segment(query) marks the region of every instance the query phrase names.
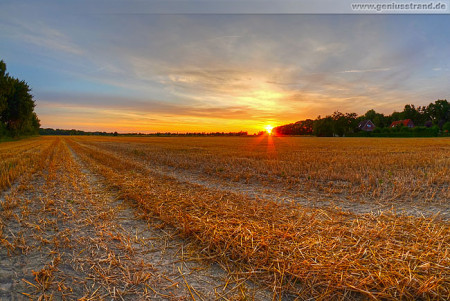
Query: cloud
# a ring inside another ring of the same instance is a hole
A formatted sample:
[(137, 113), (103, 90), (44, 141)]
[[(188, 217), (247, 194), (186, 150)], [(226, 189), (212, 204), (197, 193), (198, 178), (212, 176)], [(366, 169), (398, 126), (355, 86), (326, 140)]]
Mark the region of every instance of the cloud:
[(125, 114), (130, 113), (137, 116), (156, 115), (173, 116), (186, 117), (191, 116), (203, 118), (226, 119), (235, 119), (239, 120), (253, 118), (259, 119), (259, 116), (266, 114), (264, 110), (260, 110), (243, 105), (212, 106), (194, 100), (187, 104), (186, 103), (180, 104), (164, 102), (150, 99), (135, 99), (95, 95), (78, 95), (48, 94), (38, 102), (38, 109), (52, 109), (57, 108), (60, 110), (74, 108), (84, 108), (88, 111), (94, 111), (99, 112), (103, 110), (107, 110), (111, 112), (116, 112)]
[(390, 68), (375, 68), (375, 69), (355, 70), (357, 69), (349, 70), (342, 71), (342, 73), (359, 73), (372, 72), (376, 72), (389, 71), (392, 69)]
[[(268, 119), (280, 123), (329, 114), (336, 110), (363, 113), (368, 109), (375, 108), (389, 113), (407, 103), (423, 104), (433, 101), (437, 94), (449, 94), (448, 87), (442, 78), (437, 78), (450, 64), (444, 50), (449, 50), (449, 21), (438, 16), (414, 16), (414, 19), (397, 16), (319, 15), (147, 15), (125, 14), (84, 14), (40, 17), (30, 14), (26, 18), (8, 17), (0, 21), (1, 35), (5, 41), (3, 48), (13, 52), (25, 45), (38, 46), (39, 51), (32, 49), (22, 60), (37, 69), (42, 68), (56, 75), (48, 83), (33, 87), (41, 112), (51, 112), (52, 106), (68, 116), (83, 109), (113, 123), (122, 114), (125, 121), (138, 123), (139, 118), (170, 125), (170, 120), (191, 120), (190, 126), (205, 124), (209, 128), (215, 121), (217, 128), (252, 122), (256, 124)], [(52, 57), (40, 64), (41, 56)], [(434, 28), (442, 28), (442, 32), (436, 32)]]
[(53, 52), (61, 52), (76, 55), (84, 55), (84, 50), (71, 41), (69, 37), (59, 30), (46, 24), (45, 22), (41, 21), (37, 22), (37, 24), (29, 24), (22, 20), (11, 17), (3, 17), (0, 26), (5, 35), (12, 39), (17, 40), (37, 46), (43, 49), (50, 50)]

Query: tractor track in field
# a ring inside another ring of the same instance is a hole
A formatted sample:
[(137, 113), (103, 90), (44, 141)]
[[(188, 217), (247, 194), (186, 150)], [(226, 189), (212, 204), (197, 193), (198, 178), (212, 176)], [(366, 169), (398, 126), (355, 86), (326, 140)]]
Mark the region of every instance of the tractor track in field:
[[(179, 168), (163, 165), (159, 165), (147, 160), (142, 160), (142, 165), (150, 172), (172, 178), (182, 183), (201, 186), (205, 188), (228, 193), (234, 193), (243, 195), (251, 199), (268, 200), (282, 203), (287, 202), (287, 203), (294, 202), (303, 206), (311, 208), (333, 208), (347, 212), (358, 214), (366, 214), (379, 215), (385, 212), (392, 212), (399, 215), (409, 215), (419, 217), (426, 217), (435, 216), (440, 219), (445, 220), (450, 220), (450, 202), (424, 202), (413, 200), (406, 201), (386, 200), (381, 201), (363, 200), (350, 200), (344, 195), (323, 193), (320, 198), (307, 196), (309, 194), (274, 186), (268, 186), (258, 183), (244, 183), (240, 181), (225, 180), (193, 170), (184, 170)], [(84, 146), (96, 148), (125, 160), (130, 160), (121, 154), (111, 150), (92, 145), (83, 144)]]
[(168, 167), (155, 166), (148, 162), (146, 165), (149, 170), (165, 176), (171, 177), (183, 183), (187, 183), (225, 192), (242, 194), (252, 199), (264, 199), (283, 203), (288, 202), (295, 202), (303, 206), (313, 208), (333, 208), (347, 212), (358, 214), (373, 214), (378, 215), (389, 210), (400, 215), (410, 215), (419, 217), (423, 216), (427, 217), (435, 215), (444, 220), (450, 220), (450, 203), (429, 203), (421, 204), (415, 201), (394, 202), (390, 203), (386, 201), (381, 202), (357, 201), (347, 200), (343, 197), (339, 198), (335, 196), (324, 196), (319, 199), (315, 199), (305, 196), (298, 197), (298, 192), (291, 192), (285, 189), (277, 189), (273, 187), (266, 187), (262, 185), (253, 183), (249, 184), (238, 182), (225, 182), (221, 179), (217, 180), (198, 172), (195, 173)]
[(230, 275), (216, 264), (210, 263), (192, 253), (193, 249), (188, 241), (179, 238), (174, 230), (163, 226), (159, 221), (144, 219), (136, 206), (118, 198), (115, 192), (103, 183), (101, 177), (93, 173), (65, 143), (61, 142), (50, 157), (48, 166), (27, 179), (21, 180), (2, 196), (0, 214), (0, 300), (23, 300), (45, 298), (63, 299), (128, 300), (186, 300), (190, 299), (207, 300), (233, 299), (240, 295), (244, 287), (248, 296), (256, 300), (264, 300), (271, 297), (271, 293), (263, 290), (248, 282), (237, 281), (240, 275)]

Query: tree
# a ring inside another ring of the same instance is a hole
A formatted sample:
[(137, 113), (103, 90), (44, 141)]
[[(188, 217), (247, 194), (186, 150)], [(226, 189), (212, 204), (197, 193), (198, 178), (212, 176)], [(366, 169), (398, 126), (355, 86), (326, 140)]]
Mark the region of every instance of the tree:
[(331, 117), (333, 122), (332, 123), (333, 135), (343, 136), (345, 133), (346, 126), (346, 122), (345, 115), (342, 113), (338, 111), (335, 111), (332, 115)]
[(2, 59), (0, 62), (0, 118), (7, 107), (7, 96), (9, 93), (10, 88), (8, 82), (8, 75), (6, 72), (6, 65)]
[(414, 124), (418, 124), (420, 120), (420, 116), (419, 118), (420, 113), (418, 112), (413, 104), (406, 104), (403, 111), (403, 119), (410, 119), (412, 120)]
[(314, 133), (315, 135), (321, 137), (332, 137), (333, 135), (333, 120), (331, 116), (326, 116), (325, 118), (321, 118), (319, 115), (318, 117), (314, 122), (314, 127), (313, 125)]
[(336, 136), (343, 136), (349, 133), (353, 133), (355, 128), (357, 127), (358, 122), (357, 113), (343, 113), (336, 111), (330, 116), (326, 116), (324, 119), (318, 116), (313, 125), (313, 131), (316, 136), (323, 136), (327, 137)]
[(31, 90), (26, 82), (10, 76), (6, 71), (6, 65), (4, 61), (0, 61), (0, 121), (1, 129), (5, 130), (12, 136), (16, 136), (34, 134), (38, 132), (40, 126), (38, 117), (34, 111), (35, 104), (32, 95), (30, 94)]
[(371, 109), (372, 110), (367, 111), (363, 117), (362, 120), (371, 120), (374, 124), (376, 127), (380, 128), (384, 127), (389, 126), (388, 122), (385, 115), (381, 113), (377, 113), (375, 110)]
[(314, 121), (310, 119), (305, 119), (307, 120), (303, 120), (293, 123), (276, 127), (273, 129), (273, 133), (277, 135), (311, 135), (313, 132), (313, 125)]
[(333, 121), (333, 134), (340, 136), (344, 136), (346, 134), (353, 132), (357, 125), (357, 114), (355, 113), (345, 113), (345, 114), (338, 111), (335, 111), (331, 117)]
[(438, 100), (434, 103), (430, 103), (426, 110), (434, 124), (443, 126), (442, 125), (446, 123), (444, 122), (450, 121), (450, 105), (447, 100)]

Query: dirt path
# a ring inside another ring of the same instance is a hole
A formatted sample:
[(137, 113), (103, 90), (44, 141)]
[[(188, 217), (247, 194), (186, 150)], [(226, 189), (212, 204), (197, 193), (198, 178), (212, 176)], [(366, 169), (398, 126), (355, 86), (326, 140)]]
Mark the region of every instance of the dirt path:
[(0, 223), (0, 300), (44, 299), (95, 299), (140, 300), (144, 299), (178, 300), (193, 299), (197, 300), (232, 299), (266, 299), (271, 297), (270, 292), (266, 292), (247, 282), (246, 277), (237, 273), (228, 273), (216, 264), (208, 264), (193, 253), (189, 242), (177, 237), (172, 229), (165, 228), (157, 220), (145, 220), (139, 217), (139, 209), (118, 199), (115, 193), (101, 182), (101, 178), (92, 173), (62, 140), (48, 159), (47, 168), (28, 179), (23, 179), (1, 198)]

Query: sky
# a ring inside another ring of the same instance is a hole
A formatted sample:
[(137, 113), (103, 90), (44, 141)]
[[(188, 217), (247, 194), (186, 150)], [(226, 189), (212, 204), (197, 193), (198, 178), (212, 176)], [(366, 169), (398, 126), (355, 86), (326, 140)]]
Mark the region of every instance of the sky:
[(402, 110), (405, 104), (426, 105), (439, 99), (450, 99), (450, 15), (284, 14), (237, 14), (153, 13), (132, 2), (122, 7), (91, 3), (85, 6), (70, 6), (68, 1), (14, 1), (4, 0), (0, 5), (0, 59), (5, 60), (9, 74), (24, 80), (31, 86), (42, 127), (95, 131), (142, 132), (177, 132), (246, 131), (253, 133), (262, 130), (268, 125), (276, 126), (339, 111), (363, 114), (370, 109), (387, 114)]

